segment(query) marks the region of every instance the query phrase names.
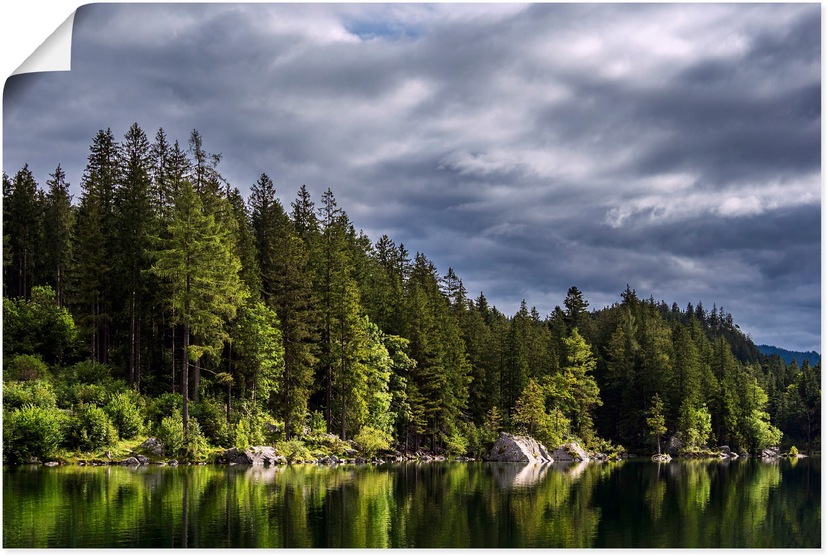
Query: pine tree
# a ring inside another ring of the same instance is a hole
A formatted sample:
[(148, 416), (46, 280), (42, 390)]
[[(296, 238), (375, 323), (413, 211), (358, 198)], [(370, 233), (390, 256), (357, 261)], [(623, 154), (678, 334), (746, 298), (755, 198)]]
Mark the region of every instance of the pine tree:
[(664, 414), (664, 406), (660, 397), (657, 392), (651, 400), (651, 404), (648, 410), (648, 416), (646, 421), (650, 434), (656, 438), (658, 454), (661, 455), (661, 438), (667, 431)]
[(290, 439), (306, 416), (313, 380), (313, 367), (317, 360), (314, 354), (317, 340), (315, 333), (316, 314), (313, 305), (311, 277), (305, 271), (308, 264), (308, 253), (304, 241), (296, 233), (294, 226), (276, 197), (272, 181), (264, 173), (252, 189), (249, 201), (254, 238), (259, 259), (263, 300), (275, 310), (281, 324), (284, 347), (284, 365), (278, 404), (279, 416), (284, 420), (286, 436)]
[(99, 130), (94, 139), (81, 184), (82, 192), (78, 212), (73, 267), (74, 313), (90, 338), (90, 356), (92, 361), (106, 363), (109, 358), (112, 332), (114, 279), (112, 273), (112, 258), (115, 250), (114, 213), (114, 195), (120, 172), (119, 149), (111, 130)]
[(44, 225), (44, 246), (48, 276), (47, 283), (54, 287), (57, 305), (62, 308), (65, 303), (65, 292), (68, 272), (71, 262), (75, 216), (71, 204), (71, 197), (69, 193), (69, 185), (59, 164), (54, 173), (50, 175), (51, 179), (46, 182), (49, 189), (46, 198)]
[[(200, 198), (189, 183), (185, 183), (180, 190), (175, 203), (173, 220), (168, 227), (169, 239), (162, 244), (151, 271), (171, 285), (172, 296), (168, 303), (173, 309), (176, 322), (183, 326), (183, 353), (181, 389), (184, 401), (182, 414), (185, 431), (189, 431), (189, 366), (191, 360), (197, 360), (205, 353), (217, 353), (226, 339), (225, 324), (234, 317), (244, 295), (239, 275), (240, 263), (232, 251), (232, 239), (228, 231), (218, 224), (213, 214), (205, 212)], [(191, 335), (201, 338), (201, 345), (190, 345)]]
[(7, 288), (7, 296), (28, 298), (36, 277), (36, 268), (38, 261), (42, 256), (38, 251), (42, 244), (43, 208), (44, 203), (37, 183), (27, 164), (14, 175), (7, 192), (4, 186), (4, 220), (4, 233), (9, 235), (9, 244), (10, 266), (6, 268), (8, 273)]
[(153, 191), (150, 179), (151, 165), (150, 145), (143, 130), (135, 123), (130, 128), (120, 146), (120, 164), (119, 181), (114, 194), (114, 265), (113, 274), (123, 295), (124, 304), (123, 313), (128, 324), (128, 384), (139, 390), (141, 379), (141, 333), (145, 312), (143, 305), (149, 293), (146, 277), (150, 264), (149, 252), (152, 248), (150, 239), (157, 236), (158, 221), (152, 205), (157, 196)]

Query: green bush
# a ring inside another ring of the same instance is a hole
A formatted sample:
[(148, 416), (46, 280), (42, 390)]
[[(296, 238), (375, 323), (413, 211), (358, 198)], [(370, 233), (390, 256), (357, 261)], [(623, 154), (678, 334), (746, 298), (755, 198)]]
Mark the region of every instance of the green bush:
[(345, 456), (348, 450), (352, 448), (350, 444), (342, 440), (336, 435), (322, 434), (324, 435), (312, 435), (304, 438), (304, 442), (310, 450), (317, 451), (328, 455)]
[(181, 413), (176, 409), (171, 414), (161, 419), (160, 423), (156, 430), (156, 438), (163, 444), (164, 448), (165, 454), (169, 456), (175, 456), (179, 455), (186, 442)]
[(317, 410), (310, 413), (308, 422), (310, 432), (317, 435), (321, 435), (325, 434), (327, 430), (327, 426), (325, 418), (322, 412)]
[(9, 410), (18, 409), (28, 405), (44, 408), (53, 408), (57, 406), (57, 396), (51, 384), (42, 380), (34, 380), (36, 381), (18, 382), (8, 382), (4, 384), (3, 391), (3, 407)]
[(185, 442), (182, 448), (181, 456), (191, 461), (203, 461), (207, 456), (209, 448), (207, 440), (203, 434), (197, 420), (191, 419), (188, 425), (189, 432), (185, 437)]
[(98, 384), (76, 384), (72, 390), (75, 404), (81, 403), (94, 405), (100, 407), (104, 405), (110, 396), (110, 392), (106, 386)]
[(103, 363), (88, 361), (79, 362), (67, 369), (68, 378), (72, 383), (101, 384), (106, 384), (112, 382), (112, 371), (110, 367)]
[(451, 456), (455, 456), (464, 455), (467, 451), (469, 443), (466, 437), (459, 431), (455, 429), (445, 440), (445, 446), (447, 454)]
[(799, 454), (799, 451), (797, 447), (796, 446), (792, 446), (789, 450), (788, 454), (792, 456), (795, 456)]
[(3, 377), (7, 380), (32, 381), (40, 379), (44, 379), (48, 377), (48, 367), (39, 356), (26, 354), (15, 356), (9, 361)]
[(313, 456), (303, 442), (297, 439), (293, 439), (289, 441), (282, 441), (276, 444), (275, 449), (277, 453), (284, 456), (291, 463), (300, 461), (305, 462), (313, 460)]
[(372, 457), (381, 450), (386, 450), (390, 449), (390, 444), (391, 440), (390, 435), (378, 429), (368, 426), (364, 426), (354, 438), (354, 442), (358, 444), (365, 456)]
[(143, 430), (143, 423), (142, 412), (139, 395), (132, 390), (113, 394), (105, 409), (117, 431), (120, 438), (125, 439), (131, 439), (138, 435)]
[(155, 427), (159, 426), (164, 418), (168, 417), (177, 411), (180, 422), (181, 411), (183, 404), (183, 398), (181, 394), (167, 392), (153, 399), (149, 404), (147, 410), (147, 417), (150, 424)]
[(220, 404), (214, 399), (204, 397), (199, 403), (193, 405), (191, 415), (198, 420), (198, 422), (205, 437), (212, 443), (218, 446), (227, 446), (229, 436), (229, 428), (224, 410)]
[(113, 445), (117, 442), (117, 432), (104, 410), (93, 405), (81, 404), (75, 408), (74, 414), (69, 421), (66, 439), (69, 448), (76, 448), (85, 452), (95, 451)]
[(27, 405), (4, 414), (3, 425), (3, 456), (14, 462), (25, 462), (34, 457), (42, 459), (54, 455), (62, 439), (63, 417), (62, 413), (53, 408), (49, 409), (31, 405)]
[(263, 443), (264, 437), (262, 430), (262, 424), (259, 420), (262, 416), (245, 416), (238, 418), (232, 430), (231, 445), (236, 447), (243, 448), (255, 445), (259, 445)]

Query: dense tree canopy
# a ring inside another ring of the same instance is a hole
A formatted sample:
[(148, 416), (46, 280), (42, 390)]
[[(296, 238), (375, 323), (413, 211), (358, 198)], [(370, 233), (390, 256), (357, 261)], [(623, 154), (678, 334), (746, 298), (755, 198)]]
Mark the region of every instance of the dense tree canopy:
[[(89, 383), (122, 384), (150, 399), (148, 414), (168, 417), (180, 406), (186, 432), (191, 400), (197, 420), (189, 444), (203, 432), (215, 444), (261, 440), (264, 423), (288, 440), (317, 430), (378, 447), (389, 441), (401, 448), (478, 452), (502, 429), (528, 433), (551, 445), (575, 439), (596, 450), (618, 442), (631, 451), (651, 451), (675, 434), (689, 447), (723, 444), (750, 451), (781, 443), (814, 449), (820, 445), (820, 365), (785, 364), (776, 356), (763, 357), (722, 306), (681, 305), (640, 298), (628, 285), (612, 306), (591, 311), (583, 293), (573, 285), (550, 315), (542, 316), (523, 301), (513, 317), (503, 314), (480, 293), (472, 300), (453, 267), (442, 275), (425, 253), (414, 254), (384, 234), (375, 243), (355, 228), (329, 188), (316, 206), (304, 184), (287, 211), (280, 198), (292, 197), (263, 172), (246, 199), (219, 174), (220, 155), (210, 155), (199, 132), (191, 132), (188, 153), (159, 130), (153, 144), (135, 123), (119, 144), (110, 130), (100, 130), (93, 140), (78, 204), (74, 206), (59, 164), (42, 191), (28, 166), (4, 180), (4, 362), (20, 354), (27, 366), (51, 365), (60, 377), (96, 377)], [(107, 402), (87, 385), (62, 397), (65, 404), (122, 407), (130, 401)]]

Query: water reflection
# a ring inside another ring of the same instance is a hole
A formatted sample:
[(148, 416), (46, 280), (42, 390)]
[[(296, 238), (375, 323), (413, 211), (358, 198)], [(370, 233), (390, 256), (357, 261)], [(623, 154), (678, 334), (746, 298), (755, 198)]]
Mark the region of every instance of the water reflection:
[(753, 459), (733, 462), (699, 461), (544, 464), (418, 463), (376, 466), (282, 466), (274, 467), (110, 468), (4, 469), (3, 543), (5, 547), (774, 547), (818, 547), (820, 543), (820, 471), (818, 457), (797, 462), (777, 461), (769, 465)]

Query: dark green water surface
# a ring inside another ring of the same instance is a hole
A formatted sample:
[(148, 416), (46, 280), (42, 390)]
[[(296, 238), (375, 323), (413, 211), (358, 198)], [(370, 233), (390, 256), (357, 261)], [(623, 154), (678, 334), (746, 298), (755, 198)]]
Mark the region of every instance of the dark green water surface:
[(269, 468), (221, 467), (114, 467), (3, 468), (3, 547), (599, 547), (819, 547), (821, 543), (820, 458), (766, 463), (755, 459), (734, 461), (676, 461), (661, 465), (647, 461), (540, 465), (447, 462), (331, 467), (304, 465)]

